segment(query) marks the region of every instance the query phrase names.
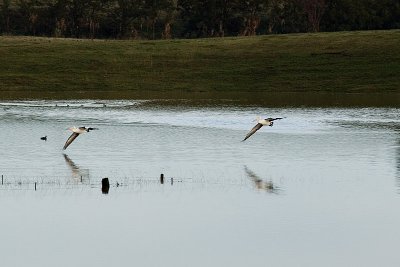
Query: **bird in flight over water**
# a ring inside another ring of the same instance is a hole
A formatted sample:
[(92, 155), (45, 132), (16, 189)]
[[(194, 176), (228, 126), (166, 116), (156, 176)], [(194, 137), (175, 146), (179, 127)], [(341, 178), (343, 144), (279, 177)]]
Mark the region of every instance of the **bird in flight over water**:
[(284, 118), (272, 118), (262, 119), (259, 117), (258, 116), (256, 120), (257, 122), (257, 123), (250, 131), (245, 137), (242, 141), (242, 142), (249, 138), (252, 135), (263, 126), (268, 126), (272, 127), (274, 123), (275, 120), (279, 120)]
[(80, 127), (78, 128), (74, 126), (67, 129), (73, 132), (69, 138), (67, 140), (63, 148), (65, 150), (79, 135), (84, 133), (89, 132), (92, 130), (98, 130), (98, 128), (92, 128)]

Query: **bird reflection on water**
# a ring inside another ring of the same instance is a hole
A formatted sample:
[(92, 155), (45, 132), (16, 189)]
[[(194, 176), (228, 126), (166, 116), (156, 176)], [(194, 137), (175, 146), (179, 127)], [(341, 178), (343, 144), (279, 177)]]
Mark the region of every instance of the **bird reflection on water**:
[(260, 178), (251, 170), (245, 165), (244, 168), (246, 174), (253, 182), (256, 189), (265, 191), (271, 193), (275, 193), (276, 195), (279, 191), (279, 189), (278, 187), (274, 185), (272, 181), (266, 181)]
[(74, 182), (79, 182), (84, 183), (85, 181), (90, 182), (89, 178), (89, 169), (83, 169), (81, 168), (72, 161), (68, 155), (64, 154), (63, 155), (65, 160), (67, 164), (71, 170), (72, 175), (71, 178), (72, 178)]

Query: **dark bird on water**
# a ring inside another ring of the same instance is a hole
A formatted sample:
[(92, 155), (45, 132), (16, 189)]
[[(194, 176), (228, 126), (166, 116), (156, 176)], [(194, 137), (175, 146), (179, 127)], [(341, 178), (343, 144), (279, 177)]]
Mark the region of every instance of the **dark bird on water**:
[(43, 136), (45, 137), (41, 137), (40, 139), (46, 141), (47, 141), (47, 136)]
[(274, 123), (275, 120), (279, 120), (284, 118), (272, 118), (262, 119), (259, 117), (257, 117), (256, 121), (258, 122), (250, 131), (245, 137), (242, 141), (242, 142), (249, 138), (252, 135), (257, 131), (263, 126), (268, 126), (272, 127)]
[(80, 127), (78, 128), (74, 126), (67, 129), (73, 132), (69, 138), (67, 140), (63, 148), (65, 150), (79, 135), (84, 133), (89, 132), (92, 130), (98, 130), (98, 128), (92, 128)]

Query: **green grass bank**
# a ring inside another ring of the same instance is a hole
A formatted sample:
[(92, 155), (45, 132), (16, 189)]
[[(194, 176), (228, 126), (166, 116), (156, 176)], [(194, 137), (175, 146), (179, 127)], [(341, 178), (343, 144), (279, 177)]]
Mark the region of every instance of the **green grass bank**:
[(25, 97), (42, 97), (87, 94), (91, 96), (103, 98), (111, 95), (115, 98), (131, 94), (143, 97), (157, 95), (161, 97), (177, 98), (188, 95), (213, 94), (223, 98), (229, 95), (253, 93), (261, 95), (283, 93), (320, 93), (333, 94), (363, 93), (395, 94), (399, 92), (400, 78), (400, 30), (385, 31), (344, 32), (328, 33), (275, 35), (251, 37), (153, 41), (87, 40), (0, 36), (0, 90), (3, 98), (9, 95)]

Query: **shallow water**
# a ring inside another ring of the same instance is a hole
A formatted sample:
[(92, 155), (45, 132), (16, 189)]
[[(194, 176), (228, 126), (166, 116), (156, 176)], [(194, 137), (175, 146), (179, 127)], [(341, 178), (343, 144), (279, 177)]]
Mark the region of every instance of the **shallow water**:
[[(400, 108), (267, 108), (225, 103), (200, 106), (187, 104), (121, 100), (87, 100), (53, 101), (0, 101), (0, 168), (4, 184), (0, 186), (1, 234), (0, 250), (5, 266), (193, 266), (397, 266), (400, 259), (397, 252), (400, 241), (398, 208), (400, 204)], [(256, 115), (285, 118), (275, 123), (274, 127), (264, 127), (244, 143), (240, 141), (254, 125)], [(65, 129), (73, 125), (100, 128), (78, 137), (66, 151), (61, 150), (70, 133)], [(110, 178), (111, 187), (108, 195), (101, 194), (100, 183), (102, 177)], [(160, 173), (166, 174), (165, 184), (159, 184)], [(48, 141), (39, 140), (47, 134)]]

